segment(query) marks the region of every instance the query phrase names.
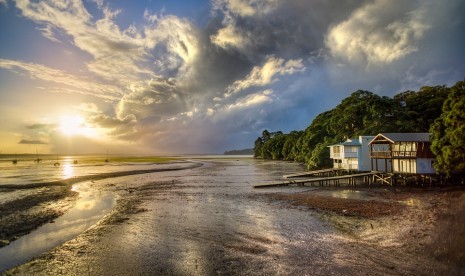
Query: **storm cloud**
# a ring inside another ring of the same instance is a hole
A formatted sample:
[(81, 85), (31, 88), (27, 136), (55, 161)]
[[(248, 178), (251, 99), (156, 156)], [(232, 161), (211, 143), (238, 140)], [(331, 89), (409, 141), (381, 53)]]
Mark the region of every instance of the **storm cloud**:
[(419, 1), (356, 0), (352, 1), (296, 0), (211, 0), (209, 19), (203, 24), (173, 14), (155, 13), (145, 10), (138, 24), (118, 25), (118, 18), (124, 14), (124, 8), (112, 8), (109, 3), (102, 2), (93, 6), (99, 13), (93, 13), (80, 1), (61, 2), (47, 1), (36, 2), (23, 0), (7, 8), (15, 9), (26, 19), (36, 23), (44, 38), (56, 43), (69, 44), (87, 54), (87, 59), (82, 61), (85, 71), (78, 74), (32, 62), (4, 58), (0, 60), (0, 68), (18, 72), (50, 84), (50, 92), (81, 94), (94, 97), (96, 101), (75, 104), (88, 113), (87, 124), (107, 130), (108, 135), (120, 143), (127, 143), (159, 153), (207, 153), (254, 146), (253, 142), (263, 129), (288, 131), (305, 128), (317, 114), (332, 108), (353, 91), (363, 89), (390, 96), (396, 93), (425, 85), (452, 84), (464, 77), (465, 44), (463, 35), (465, 3), (459, 0), (438, 3), (432, 0)]

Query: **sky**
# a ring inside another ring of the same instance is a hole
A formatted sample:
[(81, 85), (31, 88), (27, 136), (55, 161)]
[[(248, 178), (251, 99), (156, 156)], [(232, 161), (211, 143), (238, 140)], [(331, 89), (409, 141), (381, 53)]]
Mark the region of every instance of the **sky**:
[(149, 154), (195, 154), (222, 153), (227, 150), (250, 148), (263, 130), (288, 132), (305, 129), (319, 113), (332, 109), (353, 92), (363, 89), (386, 97), (408, 90), (418, 91), (424, 85), (451, 85), (465, 78), (465, 0), (346, 0), (195, 0), (172, 1), (74, 0), (37, 1), (21, 0), (0, 0), (0, 153), (90, 154), (94, 153)]

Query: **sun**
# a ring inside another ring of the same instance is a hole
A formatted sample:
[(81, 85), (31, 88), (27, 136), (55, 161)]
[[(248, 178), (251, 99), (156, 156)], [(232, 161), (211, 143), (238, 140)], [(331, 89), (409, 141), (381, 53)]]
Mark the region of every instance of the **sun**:
[(82, 116), (78, 115), (74, 115), (72, 116), (64, 116), (60, 117), (59, 128), (62, 133), (67, 136), (74, 136), (78, 135), (85, 136), (94, 136), (95, 132), (95, 129), (90, 127), (85, 124), (85, 120)]

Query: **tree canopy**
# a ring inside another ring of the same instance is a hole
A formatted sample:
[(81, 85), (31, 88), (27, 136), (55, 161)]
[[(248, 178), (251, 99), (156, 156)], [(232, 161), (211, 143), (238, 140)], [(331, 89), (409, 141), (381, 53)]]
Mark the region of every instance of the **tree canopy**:
[(438, 172), (448, 175), (455, 174), (465, 175), (465, 80), (459, 82), (451, 88), (447, 100), (443, 103), (442, 114), (435, 121), (431, 127), (432, 139), (432, 150), (436, 157), (435, 168)]
[[(359, 90), (354, 92), (333, 109), (317, 115), (308, 127), (302, 131), (293, 131), (288, 134), (284, 134), (280, 131), (276, 132), (263, 131), (262, 136), (255, 141), (254, 154), (255, 158), (296, 161), (306, 163), (308, 168), (320, 168), (332, 166), (327, 146), (360, 135), (374, 135), (384, 132), (428, 132), (432, 123), (443, 114), (446, 98), (450, 109), (461, 111), (464, 115), (463, 108), (464, 104), (455, 106), (452, 102), (461, 102), (457, 99), (463, 97), (463, 86), (458, 83), (452, 90), (457, 91), (462, 87), (462, 92), (451, 93), (451, 88), (444, 86), (426, 86), (417, 91), (407, 91), (397, 94), (392, 98), (377, 95), (369, 91)], [(449, 136), (456, 140), (459, 133), (455, 125), (446, 125), (446, 120), (437, 129), (443, 131), (448, 127), (455, 130)], [(455, 120), (460, 116), (454, 113), (451, 120)], [(449, 100), (452, 94), (457, 94), (454, 99)], [(463, 140), (460, 145), (464, 146)]]

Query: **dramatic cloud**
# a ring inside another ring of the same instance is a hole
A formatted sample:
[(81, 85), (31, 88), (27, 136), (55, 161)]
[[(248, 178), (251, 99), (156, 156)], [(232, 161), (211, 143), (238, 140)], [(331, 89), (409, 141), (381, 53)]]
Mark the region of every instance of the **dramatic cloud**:
[(217, 34), (210, 36), (213, 43), (221, 47), (226, 49), (230, 48), (234, 48), (242, 50), (248, 46), (251, 42), (248, 37), (248, 34), (242, 33), (232, 25), (229, 25), (219, 30)]
[[(86, 1), (40, 1), (18, 0), (15, 5), (0, 0), (0, 7), (10, 13), (8, 18), (20, 28), (26, 28), (20, 21), (29, 20), (35, 24), (32, 31), (40, 45), (36, 47), (34, 42), (19, 48), (30, 52), (17, 52), (9, 45), (0, 57), (0, 73), (13, 72), (28, 85), (22, 94), (13, 92), (22, 91), (19, 83), (13, 85), (1, 79), (0, 107), (12, 111), (6, 120), (8, 127), (26, 141), (47, 141), (56, 150), (101, 150), (106, 144), (119, 145), (115, 149), (139, 150), (143, 152), (190, 153), (222, 152), (227, 149), (251, 147), (254, 140), (264, 129), (288, 131), (307, 127), (315, 115), (333, 107), (341, 100), (357, 89), (367, 89), (385, 96), (424, 85), (450, 84), (463, 78), (464, 64), (463, 10), (465, 5), (462, 0), (451, 0), (446, 4), (431, 0), (396, 1), (378, 0), (329, 1), (321, 0), (211, 0), (205, 18), (188, 18), (153, 9), (154, 3), (142, 7), (140, 3), (98, 0)], [(99, 131), (101, 140), (90, 137), (75, 137), (73, 147), (66, 143), (56, 128), (53, 115), (33, 113), (33, 119), (25, 119), (15, 104), (21, 100), (24, 111), (34, 105), (30, 103), (32, 91), (40, 91), (43, 100), (60, 111), (80, 114), (89, 126)], [(21, 133), (14, 125), (26, 125), (25, 133)], [(12, 45), (21, 45), (10, 32)], [(2, 30), (7, 31), (10, 24), (7, 20)], [(27, 29), (19, 29), (15, 34), (27, 33)], [(62, 60), (55, 58), (55, 50)], [(69, 99), (67, 106), (62, 105)]]
[(94, 22), (92, 16), (87, 10), (81, 1), (60, 2), (54, 1), (47, 1), (33, 2), (26, 0), (16, 1), (17, 8), (21, 10), (23, 16), (42, 24), (46, 25), (44, 35), (53, 40), (57, 40), (57, 36), (55, 36), (55, 30), (61, 30), (72, 38), (75, 46), (92, 55), (95, 59), (87, 64), (90, 71), (95, 73), (104, 78), (117, 81), (121, 84), (125, 84), (125, 82), (137, 80), (138, 74), (150, 74), (151, 72), (140, 68), (136, 63), (137, 60), (141, 60), (144, 56), (143, 45), (143, 41), (135, 30), (135, 26), (130, 26), (126, 30), (122, 30), (114, 23), (113, 19), (118, 15), (119, 11), (113, 11), (104, 7), (102, 10), (104, 17)]
[(408, 54), (418, 50), (417, 45), (419, 39), (422, 38), (425, 31), (430, 28), (425, 17), (425, 7), (412, 7), (411, 2), (399, 3), (393, 6), (392, 1), (386, 0), (377, 0), (369, 3), (354, 11), (348, 19), (330, 29), (326, 42), (327, 46), (333, 55), (342, 57), (352, 61), (357, 61), (366, 60), (369, 64), (388, 63), (401, 58)]
[(240, 108), (249, 107), (262, 104), (263, 103), (268, 103), (273, 101), (271, 97), (271, 96), (273, 92), (272, 90), (266, 90), (262, 92), (249, 95), (243, 98), (238, 99), (235, 104), (228, 106), (229, 109), (233, 109)]
[(263, 86), (268, 85), (276, 81), (275, 76), (278, 75), (289, 75), (293, 74), (297, 72), (301, 72), (305, 69), (301, 60), (289, 60), (285, 62), (283, 59), (273, 58), (275, 57), (269, 57), (261, 68), (257, 66), (253, 68), (250, 74), (243, 80), (236, 81), (232, 85), (227, 88), (228, 93), (227, 96), (231, 96), (230, 95), (254, 86)]
[(106, 99), (113, 100), (119, 99), (119, 98), (123, 93), (119, 87), (112, 85), (99, 83), (85, 77), (81, 77), (70, 74), (60, 70), (37, 64), (11, 60), (0, 59), (0, 67), (21, 73), (27, 73), (31, 78), (58, 84), (60, 87), (51, 88), (51, 92), (63, 92), (88, 94)]

